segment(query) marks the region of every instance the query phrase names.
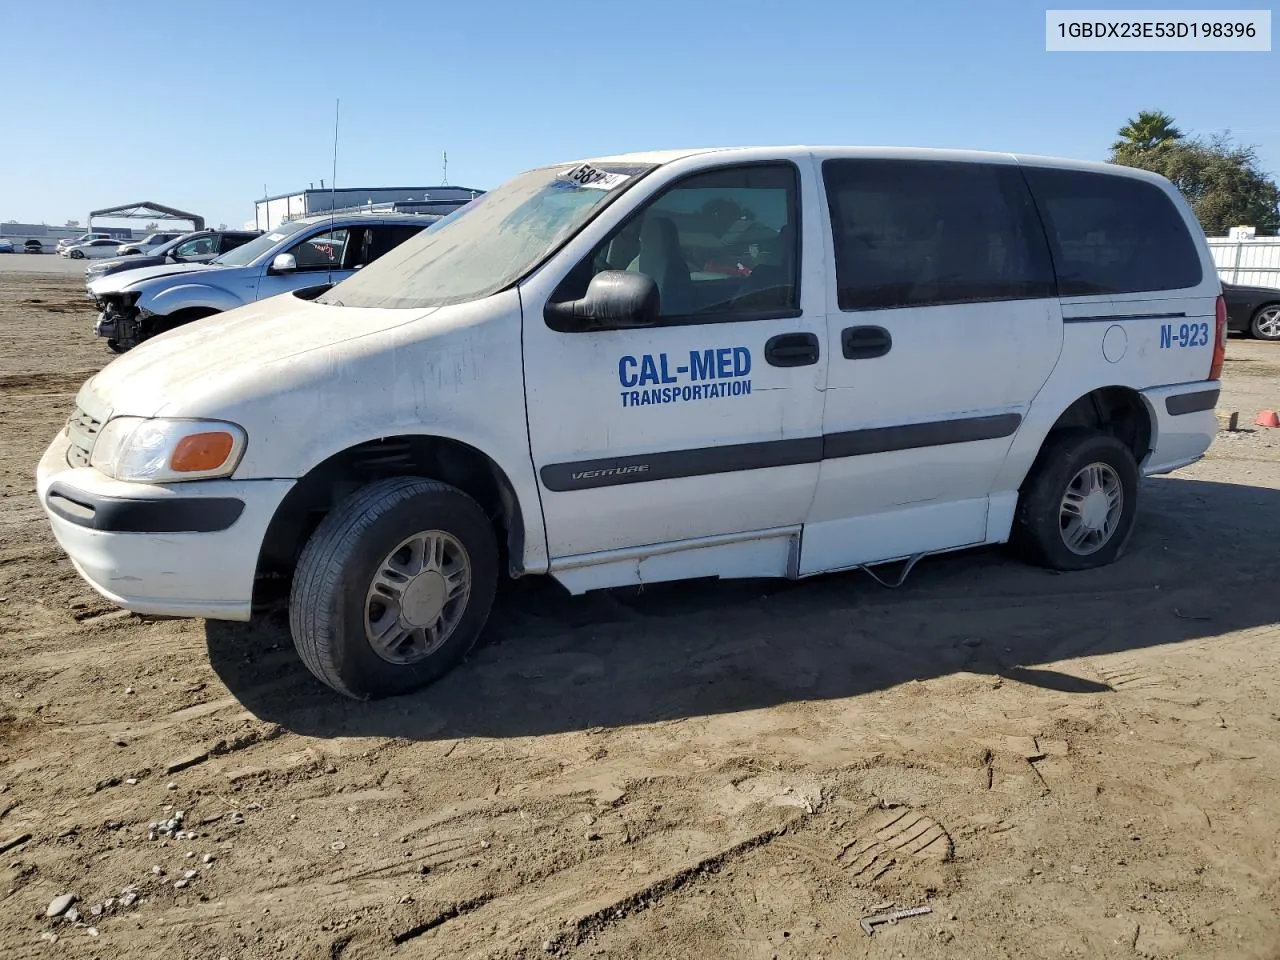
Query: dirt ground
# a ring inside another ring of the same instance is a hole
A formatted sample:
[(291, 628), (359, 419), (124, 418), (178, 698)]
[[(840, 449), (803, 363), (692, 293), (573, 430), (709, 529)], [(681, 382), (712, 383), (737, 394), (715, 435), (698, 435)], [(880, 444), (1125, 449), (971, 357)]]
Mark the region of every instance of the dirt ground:
[[(1280, 432), (1249, 427), (1261, 407), (1280, 407), (1280, 347), (1232, 339), (1221, 410), (1240, 410), (1243, 431), (1220, 434), (1204, 463), (1147, 484), (1138, 531), (1124, 560), (1105, 570), (1059, 577), (986, 551), (924, 561), (896, 592), (858, 573), (804, 582), (691, 584), (573, 598), (537, 581), (507, 589), (483, 645), (469, 662), (424, 694), (365, 706), (339, 699), (305, 673), (279, 611), (252, 626), (132, 617), (98, 599), (55, 545), (34, 496), (34, 466), (86, 378), (108, 360), (77, 277), (0, 272), (0, 935), (0, 956), (219, 958), (837, 958), (1280, 957), (1280, 630)], [(864, 934), (858, 919), (887, 902), (931, 911)], [(52, 899), (75, 894), (79, 921), (44, 917)]]

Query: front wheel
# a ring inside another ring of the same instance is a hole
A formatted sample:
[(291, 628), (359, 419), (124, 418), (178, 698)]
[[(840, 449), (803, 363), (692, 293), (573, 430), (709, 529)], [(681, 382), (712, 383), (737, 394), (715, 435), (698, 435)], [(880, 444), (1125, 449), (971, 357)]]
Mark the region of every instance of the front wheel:
[(374, 482), (356, 491), (327, 515), (310, 538), (299, 559), (290, 596), (290, 626), (296, 648), (308, 669), (321, 681), (345, 696), (363, 700), (407, 693), (427, 685), (455, 666), (476, 642), (492, 607), (498, 576), (498, 550), (491, 522), (476, 502), (455, 487), (427, 479), (406, 477)]
[(1131, 450), (1116, 437), (1091, 429), (1069, 429), (1050, 436), (1038, 456), (1021, 493), (1011, 538), (1013, 546), (1032, 562), (1048, 568), (1067, 571), (1100, 567), (1115, 561), (1127, 546), (1136, 518), (1139, 480), (1137, 463)]
[(1272, 341), (1280, 340), (1280, 304), (1272, 304), (1261, 308), (1255, 314), (1251, 322), (1250, 331), (1255, 338)]
[(84, 259), (85, 257), (84, 252), (77, 250), (72, 250), (69, 254), (70, 258), (75, 259)]

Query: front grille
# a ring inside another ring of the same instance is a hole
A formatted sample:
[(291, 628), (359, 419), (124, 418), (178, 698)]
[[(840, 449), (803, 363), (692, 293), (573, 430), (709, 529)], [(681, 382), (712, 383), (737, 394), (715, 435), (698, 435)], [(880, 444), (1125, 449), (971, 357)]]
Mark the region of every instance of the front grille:
[(101, 422), (95, 419), (77, 407), (74, 414), (69, 420), (67, 426), (67, 433), (71, 443), (67, 455), (67, 463), (73, 467), (89, 467), (92, 446), (102, 426)]

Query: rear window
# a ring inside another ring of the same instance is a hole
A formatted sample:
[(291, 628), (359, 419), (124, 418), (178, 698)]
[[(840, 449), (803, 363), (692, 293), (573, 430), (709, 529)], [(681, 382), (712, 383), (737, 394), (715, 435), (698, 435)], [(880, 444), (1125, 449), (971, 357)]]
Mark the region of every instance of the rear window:
[(1198, 248), (1179, 212), (1166, 193), (1151, 183), (1128, 177), (1052, 168), (1024, 167), (1024, 172), (1039, 207), (1051, 247), (1061, 296), (1103, 295), (1180, 289), (1197, 286), (1203, 278)]

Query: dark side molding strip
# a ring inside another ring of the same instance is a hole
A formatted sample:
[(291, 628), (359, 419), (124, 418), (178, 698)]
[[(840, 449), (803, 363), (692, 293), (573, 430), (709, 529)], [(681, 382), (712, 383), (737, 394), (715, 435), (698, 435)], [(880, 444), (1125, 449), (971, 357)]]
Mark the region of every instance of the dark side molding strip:
[(1023, 420), (1019, 414), (996, 415), (848, 431), (816, 437), (719, 446), (621, 457), (544, 465), (539, 472), (543, 484), (549, 491), (564, 492), (641, 482), (718, 474), (755, 469), (816, 463), (820, 461), (949, 444), (1012, 437)]
[(1013, 435), (1021, 424), (1022, 418), (1018, 413), (997, 415), (876, 428), (830, 434), (824, 436), (824, 459), (836, 459), (877, 453), (1003, 438)]
[(138, 498), (130, 499), (92, 495), (54, 483), (46, 495), (48, 509), (63, 520), (93, 530), (122, 533), (210, 533), (228, 529), (238, 520), (244, 509), (244, 501), (232, 498)]
[(1178, 416), (1213, 409), (1217, 404), (1220, 393), (1220, 387), (1199, 391), (1169, 396), (1165, 400), (1166, 411), (1173, 416)]
[(1063, 317), (1063, 323), (1086, 323), (1117, 322), (1130, 320), (1171, 319), (1187, 318), (1187, 312), (1169, 312), (1162, 313), (1114, 314), (1100, 315)]

